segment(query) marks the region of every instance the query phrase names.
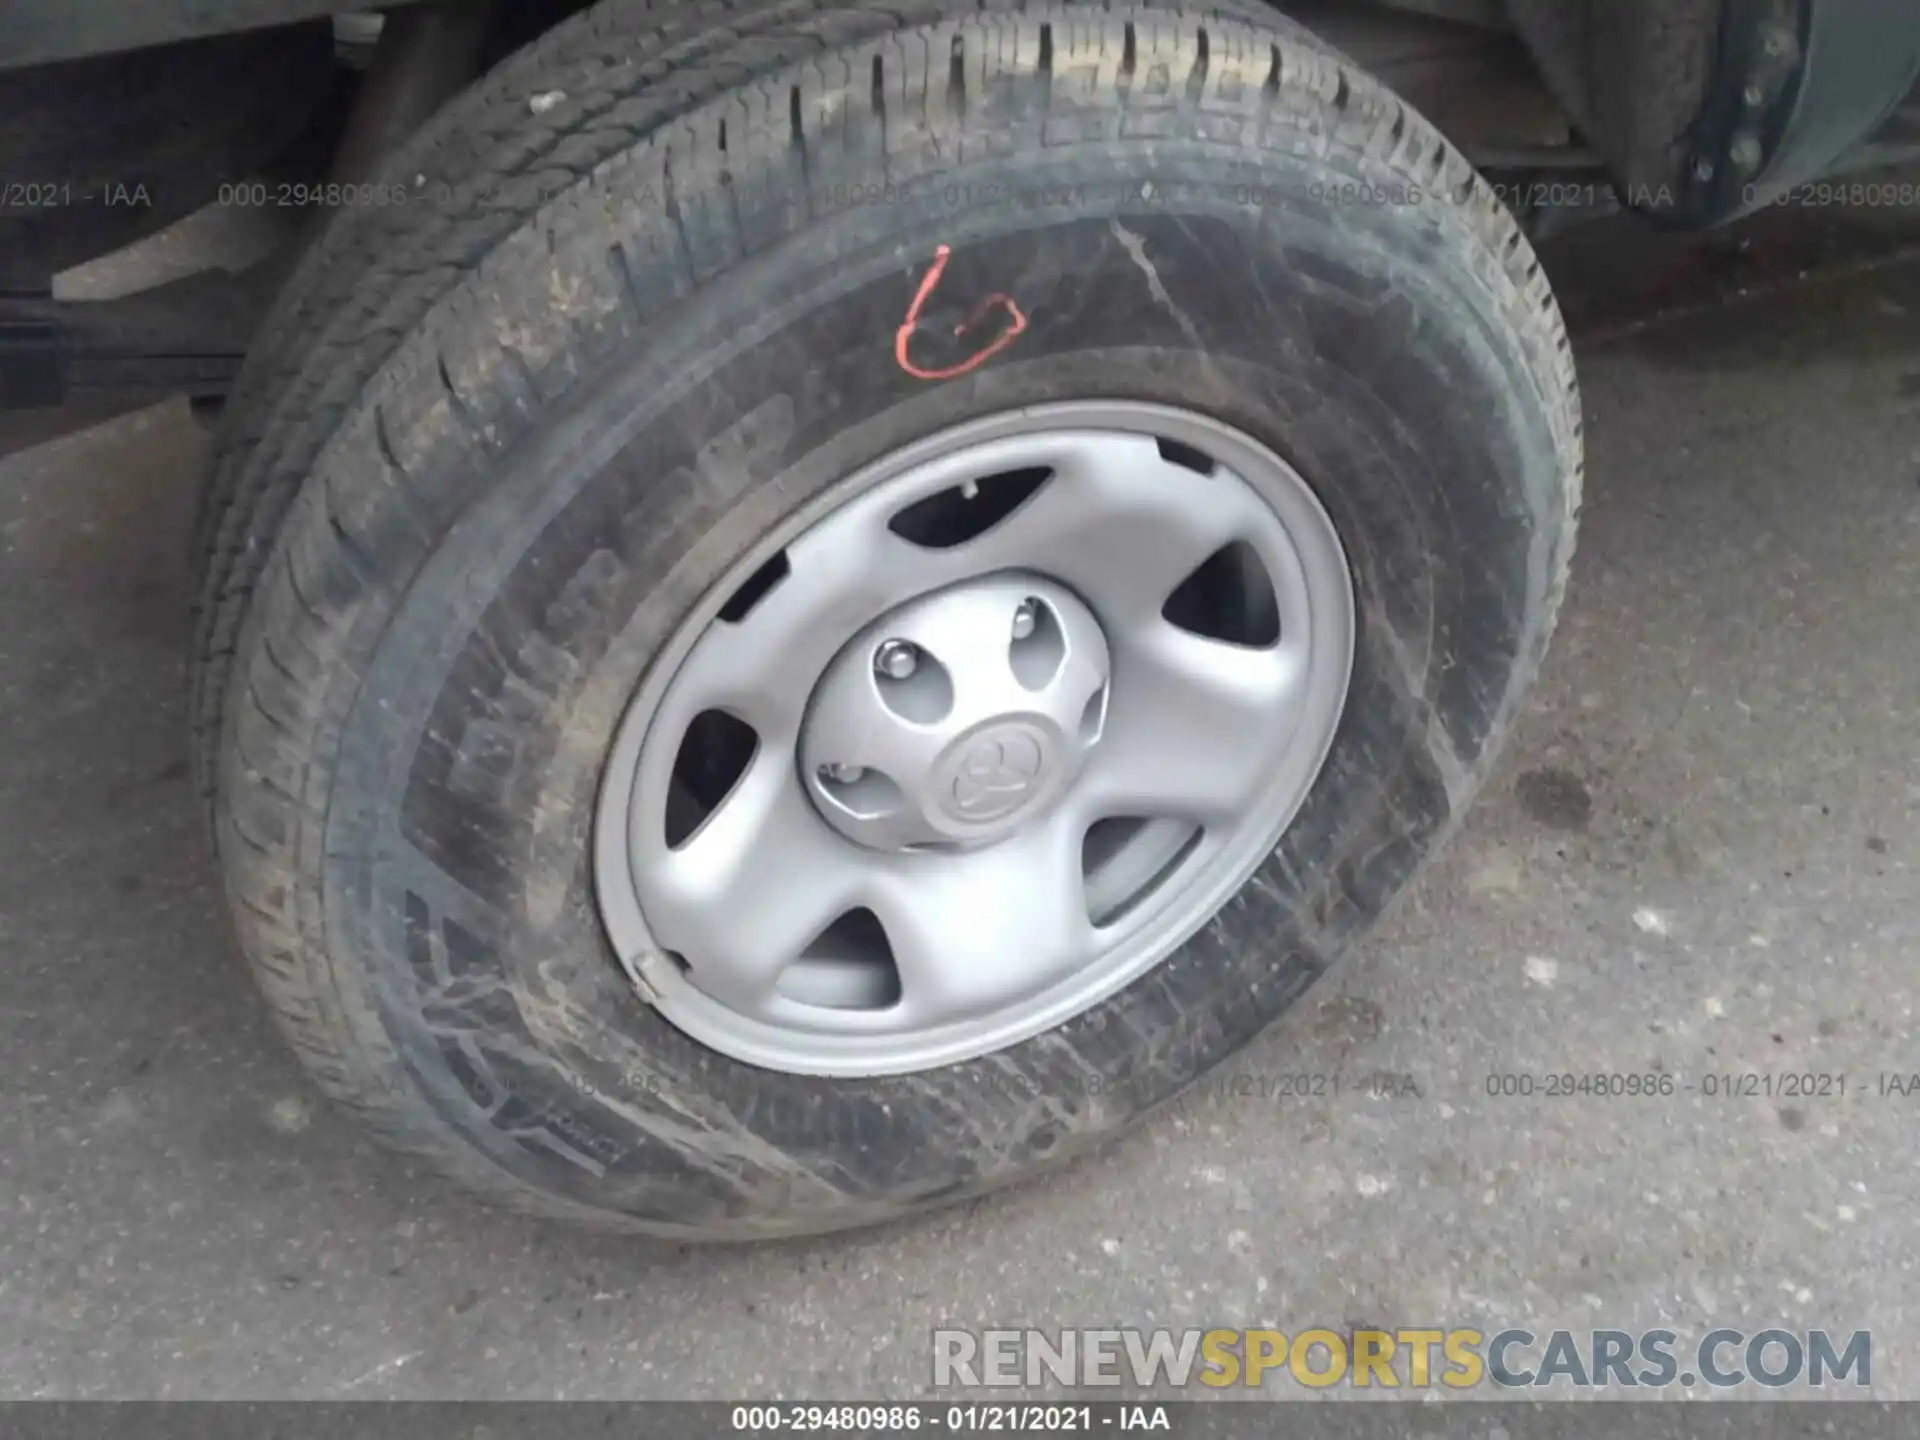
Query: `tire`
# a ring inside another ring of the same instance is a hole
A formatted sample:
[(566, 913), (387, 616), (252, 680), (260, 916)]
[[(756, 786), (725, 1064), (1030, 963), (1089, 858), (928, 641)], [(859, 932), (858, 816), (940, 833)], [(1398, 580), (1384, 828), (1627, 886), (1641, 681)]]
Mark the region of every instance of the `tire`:
[[(969, 2), (948, 18), (857, 12), (746, 37), (623, 98), (580, 103), (562, 39), (522, 56), (454, 109), (492, 118), (482, 140), (422, 137), (468, 206), (388, 215), (381, 262), (348, 284), (346, 262), (320, 258), (263, 343), (208, 505), (200, 693), (221, 711), (212, 802), (237, 932), (276, 1016), (322, 1087), (386, 1137), (497, 1200), (542, 1214), (690, 1239), (750, 1238), (842, 1228), (973, 1195), (1084, 1151), (1170, 1098), (1277, 1018), (1436, 850), (1484, 777), (1544, 651), (1567, 571), (1582, 472), (1578, 403), (1568, 342), (1544, 278), (1510, 216), (1422, 118), (1286, 23), (1129, 5), (1039, 4), (983, 15)], [(1345, 549), (1355, 609), (1351, 683), (1329, 754), (1277, 847), (1220, 913), (1144, 974), (1061, 1024), (988, 1055), (906, 1073), (825, 1078), (748, 1065), (695, 1041), (645, 1001), (611, 952), (593, 877), (595, 804), (626, 706), (670, 636), (733, 566), (841, 478), (939, 431), (1032, 407), (1096, 398), (1205, 414), (1282, 457), (1310, 484)], [(1022, 318), (980, 345), (966, 298), (992, 293)], [(584, 18), (581, 35), (642, 24), (643, 6), (610, 4)], [(902, 322), (931, 275), (946, 292), (918, 331)], [(572, 156), (586, 174), (524, 173), (531, 153)], [(567, 94), (535, 116), (526, 95)]]

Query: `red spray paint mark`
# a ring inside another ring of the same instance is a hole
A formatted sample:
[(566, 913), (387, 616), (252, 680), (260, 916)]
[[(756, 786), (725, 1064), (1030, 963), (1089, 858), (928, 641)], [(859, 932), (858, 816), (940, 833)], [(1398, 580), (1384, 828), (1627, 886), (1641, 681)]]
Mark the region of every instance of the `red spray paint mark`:
[(919, 367), (909, 357), (910, 342), (918, 327), (922, 310), (938, 286), (952, 253), (947, 244), (937, 246), (934, 262), (922, 280), (903, 323), (896, 332), (894, 353), (897, 362), (905, 372), (916, 379), (932, 381), (953, 378), (970, 372), (1012, 343), (1028, 326), (1027, 318), (1013, 298), (999, 292), (988, 295), (970, 315), (954, 328), (955, 337), (960, 338), (975, 330), (992, 310), (1003, 310), (1010, 322), (988, 345), (962, 362), (945, 368), (930, 370)]

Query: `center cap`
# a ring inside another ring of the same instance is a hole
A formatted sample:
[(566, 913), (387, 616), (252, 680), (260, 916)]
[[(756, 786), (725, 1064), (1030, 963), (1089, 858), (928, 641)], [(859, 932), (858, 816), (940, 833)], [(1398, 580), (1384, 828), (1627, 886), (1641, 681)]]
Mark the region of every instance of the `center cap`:
[(1020, 811), (1044, 791), (1048, 776), (1048, 739), (1038, 728), (1022, 720), (989, 722), (985, 729), (957, 741), (942, 758), (935, 797), (952, 818), (963, 824), (977, 824), (1005, 819)]
[(910, 601), (864, 629), (830, 663), (810, 702), (799, 751), (808, 791), (821, 813), (839, 832), (869, 848), (893, 850), (979, 846), (1003, 838), (1052, 806), (1076, 778), (1104, 726), (1110, 663), (1105, 637), (1090, 610), (1067, 589), (1035, 575), (1014, 572), (971, 581)]

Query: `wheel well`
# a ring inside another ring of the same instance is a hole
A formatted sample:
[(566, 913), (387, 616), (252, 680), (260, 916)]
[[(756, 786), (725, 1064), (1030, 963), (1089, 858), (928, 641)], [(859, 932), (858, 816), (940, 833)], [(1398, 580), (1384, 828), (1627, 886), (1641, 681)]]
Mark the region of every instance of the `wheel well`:
[(1703, 109), (1716, 68), (1724, 0), (1505, 0), (1508, 14), (1533, 55), (1548, 86), (1588, 141), (1604, 158), (1617, 181), (1630, 190), (1678, 187), (1688, 164), (1690, 133)]

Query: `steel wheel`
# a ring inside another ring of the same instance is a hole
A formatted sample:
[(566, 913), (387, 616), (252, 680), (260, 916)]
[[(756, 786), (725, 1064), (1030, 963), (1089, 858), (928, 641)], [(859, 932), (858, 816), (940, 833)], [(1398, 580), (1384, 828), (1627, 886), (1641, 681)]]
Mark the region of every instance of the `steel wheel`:
[(651, 1003), (687, 1034), (743, 1062), (804, 1075), (871, 1075), (922, 1070), (989, 1053), (1056, 1026), (1135, 980), (1208, 921), (1273, 848), (1321, 770), (1343, 708), (1355, 640), (1352, 586), (1335, 528), (1293, 468), (1245, 435), (1193, 412), (1102, 401), (1030, 409), (967, 425), (906, 448), (848, 481), (764, 541), (688, 616), (633, 700), (608, 765), (595, 828), (595, 870), (603, 921), (622, 964)]

